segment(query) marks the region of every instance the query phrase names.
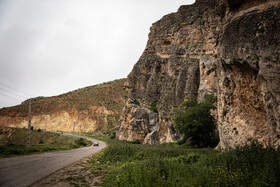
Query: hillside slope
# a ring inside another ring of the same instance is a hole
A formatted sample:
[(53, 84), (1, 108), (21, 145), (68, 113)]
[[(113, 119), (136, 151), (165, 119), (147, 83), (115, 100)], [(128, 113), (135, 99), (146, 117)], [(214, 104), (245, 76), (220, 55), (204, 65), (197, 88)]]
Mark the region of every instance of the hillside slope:
[(220, 148), (234, 147), (245, 143), (249, 140), (255, 139), (265, 145), (272, 145), (276, 147), (280, 145), (280, 70), (279, 66), (280, 56), (280, 2), (275, 0), (221, 0), (217, 1), (211, 0), (197, 0), (193, 5), (180, 6), (178, 12), (167, 15), (152, 25), (147, 45), (142, 55), (128, 76), (125, 86), (129, 93), (129, 100), (125, 106), (117, 133), (117, 137), (122, 140), (130, 140), (137, 139), (144, 143), (160, 143), (177, 141), (180, 137), (175, 128), (173, 119), (182, 102), (192, 95), (197, 95), (199, 99), (203, 99), (206, 94), (213, 94), (217, 99), (217, 109), (214, 113), (220, 138)]
[[(107, 131), (117, 126), (120, 114), (127, 98), (127, 94), (123, 87), (125, 79), (121, 79), (97, 85), (86, 87), (57, 96), (51, 97), (39, 97), (32, 99), (32, 127), (49, 130), (69, 131), (73, 131), (73, 122), (76, 121), (76, 132), (81, 126), (81, 130), (88, 132), (89, 131), (97, 131), (95, 130)], [(0, 110), (0, 126), (21, 127), (27, 127), (28, 121), (28, 101), (25, 101), (20, 105), (12, 107), (6, 108)]]

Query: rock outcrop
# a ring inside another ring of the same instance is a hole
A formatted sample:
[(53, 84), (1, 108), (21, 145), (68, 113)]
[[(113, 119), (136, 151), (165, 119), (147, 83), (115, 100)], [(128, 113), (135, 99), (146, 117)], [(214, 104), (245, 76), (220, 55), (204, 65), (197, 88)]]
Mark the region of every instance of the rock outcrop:
[(219, 49), (219, 95), (218, 99), (219, 120), (219, 129), (221, 141), (221, 147), (234, 147), (237, 145), (245, 143), (249, 139), (256, 139), (265, 145), (280, 146), (280, 63), (280, 12), (279, 1), (272, 1), (252, 7), (232, 15), (225, 26), (223, 34), (220, 39)]
[[(41, 129), (57, 131), (66, 131), (68, 132), (73, 131), (73, 122), (76, 121), (76, 131), (80, 130), (87, 132), (98, 131), (107, 132), (117, 127), (121, 112), (127, 98), (127, 94), (124, 90), (123, 85), (126, 79), (121, 79), (113, 81), (72, 91), (68, 93), (57, 96), (45, 98), (44, 97), (40, 97), (32, 99), (32, 126), (37, 129)], [(27, 101), (18, 106), (2, 109), (0, 111), (0, 126), (18, 127), (20, 128), (27, 127), (28, 123), (28, 103)]]
[(280, 1), (258, 0), (236, 0), (232, 1), (226, 0), (215, 1), (209, 0), (198, 0), (192, 5), (181, 6), (177, 12), (168, 15), (152, 25), (147, 45), (142, 55), (128, 76), (125, 86), (129, 96), (128, 102), (124, 107), (117, 133), (118, 140), (132, 140), (137, 139), (144, 143), (160, 143), (177, 141), (180, 137), (174, 126), (174, 116), (179, 109), (182, 102), (191, 95), (197, 95), (199, 99), (203, 99), (206, 94), (212, 94), (217, 97), (217, 110), (213, 112), (217, 121), (217, 128), (219, 132), (220, 140), (219, 147), (228, 148), (243, 144), (250, 139), (255, 139), (266, 145), (272, 145), (276, 147), (280, 145), (280, 109), (279, 105), (280, 93), (280, 31)]

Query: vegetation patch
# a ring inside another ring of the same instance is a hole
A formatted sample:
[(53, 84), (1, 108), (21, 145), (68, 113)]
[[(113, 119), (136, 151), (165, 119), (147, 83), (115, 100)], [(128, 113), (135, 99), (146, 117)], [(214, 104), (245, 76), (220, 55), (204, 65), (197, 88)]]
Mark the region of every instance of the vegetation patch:
[(190, 144), (191, 146), (202, 147), (215, 147), (219, 141), (218, 136), (216, 133), (216, 128), (213, 116), (211, 114), (211, 109), (213, 109), (213, 105), (215, 100), (213, 96), (209, 95), (210, 96), (206, 96), (204, 101), (199, 102), (196, 96), (193, 96), (183, 103), (182, 110), (177, 113), (175, 119), (176, 128), (178, 129), (180, 133), (184, 135), (183, 139), (180, 142), (181, 144), (186, 143)]
[(222, 116), (225, 117), (228, 112), (228, 111), (225, 107), (222, 112)]
[(128, 103), (133, 104), (140, 106), (140, 102), (138, 100), (134, 99), (135, 100), (132, 100)]
[(104, 186), (277, 186), (280, 181), (280, 149), (276, 150), (272, 148), (263, 148), (260, 144), (253, 142), (252, 144), (232, 150), (221, 152), (210, 149), (187, 149), (174, 144), (162, 145), (140, 145), (127, 143), (113, 140), (115, 141), (110, 141), (110, 145), (101, 153), (93, 157), (91, 161), (92, 165), (92, 172), (99, 176), (104, 174), (102, 184), (94, 184)]
[(150, 110), (156, 113), (158, 113), (158, 112), (157, 106), (158, 100), (154, 101), (150, 106)]
[(27, 143), (27, 129), (9, 128), (0, 128), (1, 135), (0, 142), (1, 140), (0, 151), (0, 157), (4, 157), (20, 155), (25, 155), (35, 153), (39, 153), (52, 151), (67, 150), (81, 147), (88, 146), (92, 144), (91, 142), (85, 139), (81, 138), (75, 138), (73, 142), (73, 137), (65, 136), (60, 135), (62, 134), (48, 132), (40, 130), (35, 131), (34, 129), (31, 133), (31, 145), (28, 149), (26, 145)]

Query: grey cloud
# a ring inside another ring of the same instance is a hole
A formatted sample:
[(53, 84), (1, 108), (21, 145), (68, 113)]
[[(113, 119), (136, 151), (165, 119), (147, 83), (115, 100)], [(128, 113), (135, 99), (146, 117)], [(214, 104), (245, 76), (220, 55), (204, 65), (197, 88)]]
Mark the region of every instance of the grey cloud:
[[(94, 0), (28, 0), (24, 1), (20, 0), (0, 0), (0, 80), (11, 86), (21, 90), (25, 90), (33, 95), (37, 96), (41, 95), (46, 96), (56, 95), (82, 87), (120, 78), (126, 77), (140, 56), (144, 49), (148, 38), (149, 29), (152, 23), (156, 21), (166, 14), (176, 11), (180, 5), (193, 3), (195, 1), (177, 0), (139, 0), (135, 1), (127, 0), (104, 0), (100, 1)], [(21, 102), (17, 102), (8, 99), (0, 95), (0, 107), (13, 105)]]

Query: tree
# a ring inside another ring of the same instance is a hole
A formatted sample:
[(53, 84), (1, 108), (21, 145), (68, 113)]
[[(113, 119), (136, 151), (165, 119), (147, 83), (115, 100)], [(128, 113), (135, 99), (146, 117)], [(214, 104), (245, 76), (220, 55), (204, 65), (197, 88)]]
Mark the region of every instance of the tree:
[(216, 128), (213, 117), (210, 113), (210, 111), (213, 107), (214, 99), (215, 98), (211, 95), (206, 96), (204, 101), (198, 102), (196, 96), (192, 96), (189, 100), (185, 101), (182, 106), (183, 110), (178, 112), (176, 115), (175, 120), (176, 127), (180, 133), (182, 133), (184, 136), (182, 140), (184, 144), (187, 140), (192, 146), (201, 147), (216, 146), (212, 144), (219, 143), (215, 139), (215, 130)]

